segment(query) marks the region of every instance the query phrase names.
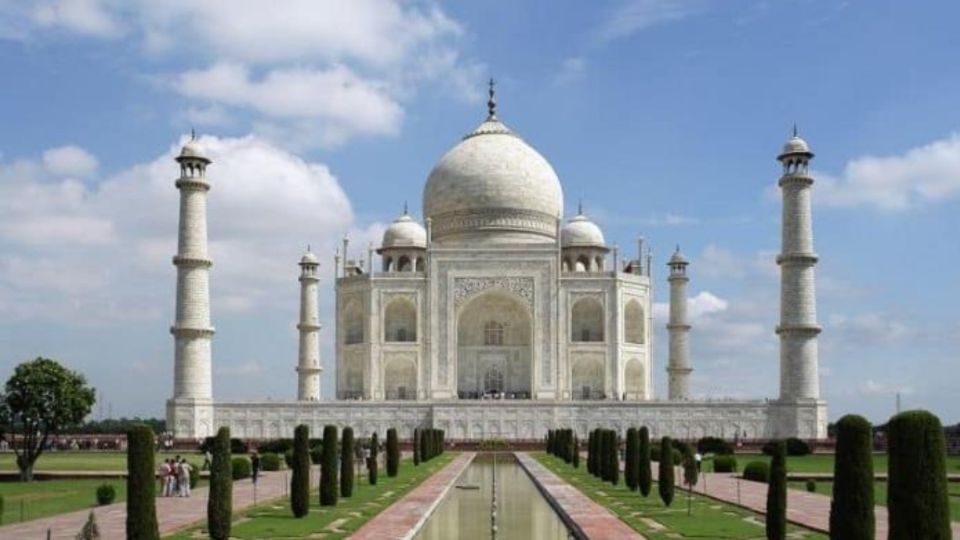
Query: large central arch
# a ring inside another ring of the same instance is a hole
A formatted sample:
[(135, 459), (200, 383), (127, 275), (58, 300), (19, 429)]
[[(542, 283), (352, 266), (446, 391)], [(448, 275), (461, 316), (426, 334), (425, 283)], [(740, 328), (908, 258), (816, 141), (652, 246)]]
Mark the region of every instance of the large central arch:
[(528, 400), (531, 396), (533, 373), (532, 344), (533, 331), (531, 310), (527, 303), (508, 291), (495, 289), (477, 295), (466, 302), (458, 312), (457, 321), (457, 379), (458, 396), (462, 399), (476, 399), (485, 396), (493, 396)]

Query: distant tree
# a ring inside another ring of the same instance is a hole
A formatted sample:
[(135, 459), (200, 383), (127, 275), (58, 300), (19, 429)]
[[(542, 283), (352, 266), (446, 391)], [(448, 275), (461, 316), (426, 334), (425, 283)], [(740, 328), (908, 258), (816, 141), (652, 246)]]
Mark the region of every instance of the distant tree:
[(874, 496), (874, 478), (872, 448), (872, 426), (864, 417), (856, 415), (846, 415), (836, 423), (836, 450), (835, 455), (833, 493), (830, 516), (830, 538), (834, 540), (873, 540), (875, 535)]
[(368, 480), (370, 485), (376, 485), (378, 478), (378, 462), (379, 442), (377, 433), (373, 433), (371, 439), (370, 458), (370, 462), (368, 465)]
[(340, 495), (345, 498), (351, 498), (354, 484), (354, 437), (352, 427), (345, 427), (342, 431), (341, 437), (340, 480)]
[(778, 440), (773, 448), (768, 484), (766, 508), (766, 536), (768, 540), (784, 540), (786, 536), (787, 489), (786, 478), (786, 446), (784, 442)]
[(609, 462), (609, 480), (612, 485), (616, 486), (619, 481), (620, 471), (619, 448), (619, 436), (616, 430), (609, 430), (608, 434), (609, 440), (609, 452), (608, 456)]
[(610, 481), (609, 452), (609, 444), (610, 442), (608, 434), (609, 430), (601, 429), (598, 435), (598, 448), (597, 465), (599, 469), (599, 478), (604, 481)]
[(916, 410), (900, 413), (891, 419), (888, 426), (888, 487), (887, 502), (889, 517), (889, 540), (906, 540), (910, 539), (943, 540), (951, 538), (948, 488), (946, 483), (945, 444), (944, 432), (938, 417), (926, 411)]
[(421, 461), (420, 440), (420, 432), (419, 428), (415, 428), (413, 434), (412, 441), (413, 447), (412, 451), (413, 455), (413, 461), (415, 466), (419, 465)]
[(85, 377), (80, 373), (66, 369), (53, 359), (39, 358), (19, 364), (0, 394), (0, 440), (6, 440), (14, 451), (21, 481), (32, 481), (34, 463), (47, 447), (50, 440), (65, 430), (81, 423), (90, 412), (95, 401), (95, 390), (87, 385)]
[(292, 460), (291, 497), (291, 508), (295, 518), (301, 518), (309, 514), (310, 495), (309, 488), (310, 476), (309, 437), (309, 427), (301, 424), (295, 428)]
[(336, 426), (328, 425), (324, 427), (323, 438), (320, 488), (320, 506), (335, 506), (337, 503), (337, 489), (338, 485), (336, 464), (337, 466), (337, 449), (338, 443), (337, 439), (338, 435)]
[[(658, 489), (660, 497), (667, 508), (671, 505), (674, 495), (674, 469), (672, 459), (669, 458), (672, 446), (672, 442), (670, 438), (665, 436), (661, 440), (660, 446), (661, 450), (661, 458), (658, 463), (659, 467), (658, 482)], [(668, 459), (663, 459), (665, 451)]]
[(638, 458), (638, 470), (637, 474), (639, 490), (645, 498), (649, 495), (652, 485), (651, 454), (649, 432), (648, 427), (642, 426), (639, 431)]
[(573, 464), (574, 468), (579, 468), (580, 462), (580, 442), (578, 437), (574, 436), (573, 439)]
[(233, 463), (230, 444), (230, 430), (226, 427), (221, 427), (213, 441), (212, 450), (212, 463), (210, 467), (209, 489), (207, 509), (208, 532), (212, 540), (227, 540), (230, 536), (232, 517), (233, 473)]
[(127, 495), (126, 536), (128, 540), (160, 540), (155, 502), (156, 489), (154, 460), (155, 454), (155, 434), (148, 426), (134, 426), (127, 434)]
[(387, 448), (386, 446), (387, 455), (386, 459), (387, 473), (388, 477), (397, 477), (400, 458), (399, 444), (397, 431), (394, 427), (387, 430)]
[(638, 471), (639, 461), (638, 456), (639, 436), (636, 428), (632, 427), (627, 430), (625, 453), (624, 475), (625, 485), (632, 491), (638, 490)]

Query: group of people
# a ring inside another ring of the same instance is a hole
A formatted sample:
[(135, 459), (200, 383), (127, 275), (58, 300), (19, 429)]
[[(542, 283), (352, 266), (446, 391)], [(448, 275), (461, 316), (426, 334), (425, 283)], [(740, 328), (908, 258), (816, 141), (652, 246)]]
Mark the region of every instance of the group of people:
[(190, 497), (191, 466), (186, 460), (177, 455), (174, 459), (165, 459), (161, 464), (158, 472), (161, 488), (160, 493), (165, 497), (171, 497), (175, 496), (184, 497)]

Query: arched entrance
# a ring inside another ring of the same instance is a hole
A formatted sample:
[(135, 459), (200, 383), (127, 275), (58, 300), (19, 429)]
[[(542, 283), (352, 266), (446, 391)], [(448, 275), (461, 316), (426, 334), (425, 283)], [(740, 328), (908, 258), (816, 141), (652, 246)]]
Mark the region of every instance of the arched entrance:
[(468, 301), (459, 311), (457, 325), (457, 386), (459, 399), (480, 399), (486, 397), (502, 397), (508, 399), (529, 399), (531, 395), (532, 367), (532, 316), (526, 303), (509, 292), (501, 290), (492, 290), (480, 294)]

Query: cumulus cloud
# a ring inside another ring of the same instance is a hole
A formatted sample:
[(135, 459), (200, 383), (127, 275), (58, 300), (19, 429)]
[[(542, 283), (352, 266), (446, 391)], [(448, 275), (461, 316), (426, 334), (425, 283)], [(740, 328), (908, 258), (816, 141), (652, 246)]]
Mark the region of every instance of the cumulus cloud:
[(701, 2), (693, 0), (620, 0), (605, 15), (600, 25), (595, 29), (594, 38), (598, 43), (605, 43), (630, 36), (635, 33), (660, 24), (682, 20), (699, 12), (702, 8)]
[(52, 175), (75, 176), (85, 177), (95, 172), (98, 166), (98, 160), (91, 154), (82, 148), (74, 145), (69, 145), (46, 150), (43, 154), (43, 164)]
[[(155, 286), (159, 279), (171, 283), (175, 272), (169, 261), (176, 249), (178, 194), (173, 184), (179, 170), (173, 159), (180, 145), (172, 145), (165, 154), (103, 179), (92, 187), (55, 175), (41, 164), (21, 160), (0, 168), (0, 249), (9, 254), (0, 266), (0, 312), (5, 319), (29, 319), (110, 323), (133, 314), (150, 319), (159, 318), (170, 302), (171, 288)], [(213, 163), (208, 171), (212, 187), (209, 202), (210, 253), (215, 262), (213, 298), (221, 312), (269, 309), (296, 278), (295, 264), (308, 242), (319, 253), (332, 253), (338, 239), (352, 227), (353, 209), (335, 177), (325, 165), (306, 161), (255, 136), (236, 138), (201, 138)]]
[(42, 27), (58, 29), (84, 35), (108, 38), (119, 37), (122, 33), (122, 26), (112, 7), (105, 2), (97, 0), (57, 0), (49, 2), (42, 2), (35, 6), (30, 16), (32, 20)]
[(814, 201), (825, 206), (838, 207), (870, 207), (884, 211), (903, 211), (953, 198), (960, 194), (960, 134), (954, 134), (946, 138), (909, 150), (903, 154), (883, 157), (869, 156), (860, 157), (848, 162), (840, 176), (816, 172), (818, 186), (814, 190)]

